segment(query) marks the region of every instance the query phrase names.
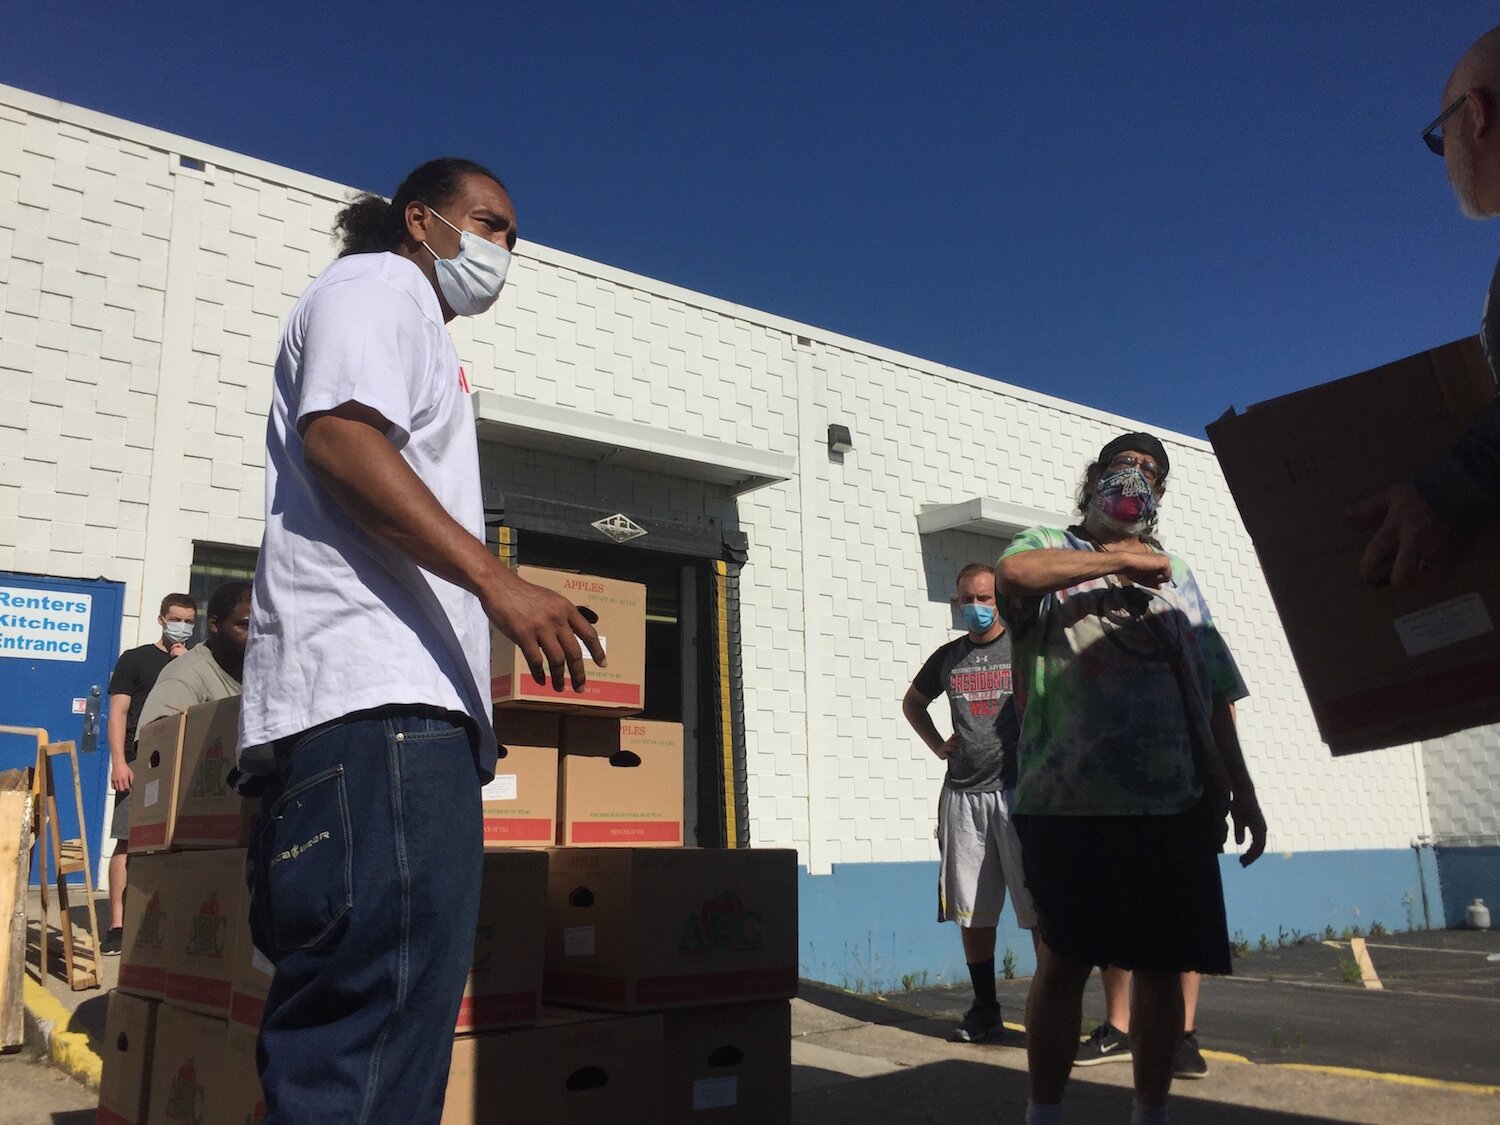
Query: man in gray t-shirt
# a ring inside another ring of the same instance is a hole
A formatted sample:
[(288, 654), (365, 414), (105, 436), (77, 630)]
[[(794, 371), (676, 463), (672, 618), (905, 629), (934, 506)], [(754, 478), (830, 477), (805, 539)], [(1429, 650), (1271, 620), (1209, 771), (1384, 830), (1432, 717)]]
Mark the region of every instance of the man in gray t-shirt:
[[(948, 765), (940, 797), (938, 841), (941, 853), (938, 920), (958, 923), (976, 999), (953, 1037), (973, 1043), (1000, 1034), (1004, 1027), (995, 990), (994, 948), (1000, 912), (1009, 888), (1019, 927), (1031, 930), (1036, 920), (1024, 882), (1019, 841), (1010, 819), (1010, 800), (1016, 777), (1016, 746), (1020, 730), (1012, 691), (1011, 640), (996, 612), (993, 571), (984, 563), (970, 563), (957, 576), (958, 603), (968, 633), (936, 650), (920, 670), (903, 700), (903, 714), (931, 751)], [(945, 740), (930, 719), (929, 705), (944, 693), (948, 696), (954, 734)]]

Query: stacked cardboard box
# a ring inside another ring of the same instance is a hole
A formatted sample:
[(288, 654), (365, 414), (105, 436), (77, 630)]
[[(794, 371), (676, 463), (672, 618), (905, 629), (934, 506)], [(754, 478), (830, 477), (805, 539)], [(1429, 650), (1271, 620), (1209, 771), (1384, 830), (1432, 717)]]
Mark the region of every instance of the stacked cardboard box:
[[(610, 1054), (620, 1036), (639, 1054), (628, 1064), (638, 1078), (650, 1064), (660, 1088), (654, 1102), (632, 1093), (622, 1119), (647, 1122), (752, 1122), (769, 1125), (789, 1119), (790, 1021), (788, 998), (795, 994), (797, 965), (795, 852), (684, 848), (684, 739), (681, 724), (636, 718), (645, 701), (645, 589), (602, 577), (521, 567), (519, 574), (595, 611), (609, 660), (608, 669), (589, 668), (589, 685), (582, 694), (535, 684), (512, 644), (497, 635), (491, 661), (497, 737), (507, 750), (486, 801), (486, 844), (536, 842), (544, 830), (540, 811), (551, 797), (555, 847), (549, 849), (544, 1020), (533, 1031), (475, 1039), (456, 1052), (446, 1122), (474, 1121), (512, 1080), (520, 1115), (534, 1106), (550, 1121), (597, 1119), (607, 1082), (532, 1104), (521, 1090), (531, 1080), (557, 1087), (557, 1075), (607, 1075), (624, 1063)], [(534, 1050), (558, 1057), (552, 1074), (522, 1061)], [(545, 779), (525, 772), (533, 762), (556, 767), (550, 794)], [(592, 1024), (576, 1011), (567, 1020), (555, 1004), (594, 1012)]]
[[(504, 1116), (567, 1123), (753, 1122), (768, 1125), (789, 1120), (791, 996), (796, 986), (795, 852), (683, 848), (683, 733), (680, 725), (635, 718), (644, 701), (644, 588), (635, 584), (523, 568), (523, 576), (559, 590), (598, 613), (611, 668), (592, 671), (585, 694), (537, 689), (509, 642), (497, 641), (494, 655), (495, 725), (505, 753), (483, 795), (485, 860), (474, 956), (457, 1020), (444, 1124), (463, 1125)], [(106, 1061), (101, 1121), (255, 1120), (265, 1112), (255, 1069), (255, 1043), (273, 969), (250, 939), (243, 875), (252, 809), (222, 789), (232, 759), (235, 701), (190, 710), (143, 732), (139, 814), (120, 988), (111, 1009), (111, 1033), (118, 1041)]]
[(599, 617), (596, 627), (608, 655), (608, 668), (590, 665), (583, 693), (536, 684), (515, 646), (496, 631), (492, 637), (492, 693), (496, 734), (503, 750), (494, 779), (485, 789), (485, 847), (585, 844), (591, 846), (680, 846), (683, 842), (683, 741), (681, 724), (645, 721), (633, 717), (645, 705), (645, 587), (640, 584), (568, 572), (521, 566), (520, 577), (563, 594)]
[[(255, 1043), (274, 968), (250, 938), (245, 848), (228, 846), (246, 837), (252, 820), (239, 797), (216, 795), (209, 774), (222, 777), (219, 762), (233, 759), (236, 700), (201, 706), (154, 725), (144, 764), (154, 787), (142, 853), (133, 856), (118, 990), (112, 999), (100, 1115), (102, 1122), (176, 1120), (169, 1113), (187, 1113), (183, 1120), (257, 1120), (263, 1113), (255, 1064)], [(547, 857), (541, 850), (511, 848), (486, 854), (474, 956), (454, 1033), (459, 1036), (531, 1025), (539, 1018), (544, 947)]]
[(134, 855), (193, 848), (245, 847), (257, 811), (255, 803), (239, 796), (225, 782), (234, 764), (240, 711), (239, 697), (198, 705), (145, 726), (139, 731), (131, 805), (130, 851)]

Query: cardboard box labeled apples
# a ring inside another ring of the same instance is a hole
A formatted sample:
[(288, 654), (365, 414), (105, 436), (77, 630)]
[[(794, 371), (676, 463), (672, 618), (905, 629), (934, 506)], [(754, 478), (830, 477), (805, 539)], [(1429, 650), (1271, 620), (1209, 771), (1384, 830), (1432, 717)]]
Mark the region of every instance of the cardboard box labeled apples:
[(239, 920), (232, 923), (236, 937), (230, 956), (229, 977), (231, 992), (228, 1016), (231, 1032), (242, 1031), (252, 1035), (258, 1031), (275, 967), (263, 952), (255, 947), (249, 928), (249, 897), (247, 892), (241, 899)]
[(165, 995), (170, 946), (167, 937), (169, 921), (179, 908), (174, 896), (178, 886), (177, 881), (172, 877), (180, 857), (174, 854), (150, 854), (131, 857), (129, 868), (130, 893), (125, 898), (122, 951), (118, 982), (120, 990), (145, 999), (162, 1000)]
[(235, 763), (240, 705), (238, 697), (193, 706), (173, 716), (163, 717), (139, 730), (132, 792), (130, 849), (133, 855), (181, 848), (241, 847), (247, 844), (258, 804), (239, 796), (227, 786), (226, 777)]
[(683, 843), (683, 732), (681, 724), (639, 720), (567, 716), (563, 719), (559, 815), (561, 820), (559, 842), (566, 845), (675, 847)]
[(555, 1125), (659, 1125), (662, 1121), (662, 1016), (656, 1015), (617, 1017), (547, 1011), (539, 1027), (458, 1039), (454, 1046), (441, 1125), (484, 1125), (497, 1121), (535, 1122)]
[(244, 875), (246, 854), (243, 848), (179, 853), (169, 879), (176, 884), (170, 899), (177, 908), (167, 921), (166, 940), (168, 949), (165, 1000), (176, 1006), (219, 1018), (227, 1018), (231, 1007), (234, 966), (242, 946), (249, 943)]
[(100, 1046), (102, 1065), (99, 1106), (96, 1121), (101, 1125), (144, 1125), (148, 1122), (152, 1050), (158, 1002), (142, 999), (117, 990), (110, 995), (104, 1040)]
[(565, 710), (602, 710), (631, 714), (644, 706), (646, 588), (640, 584), (568, 572), (523, 566), (516, 569), (520, 578), (560, 593), (576, 605), (585, 606), (599, 616), (595, 628), (604, 643), (607, 667), (598, 667), (584, 650), (587, 682), (583, 692), (574, 692), (568, 683), (560, 692), (553, 689), (550, 680), (539, 686), (516, 646), (498, 630), (492, 630), (491, 695), (494, 703), (552, 706)]
[(232, 1020), (228, 1026), (225, 1039), (224, 1067), (213, 1076), (208, 1099), (209, 1112), (204, 1117), (204, 1123), (221, 1121), (235, 1125), (256, 1125), (265, 1119), (267, 1112), (264, 1095), (259, 1078), (256, 1054), (257, 1032)]
[(483, 787), (484, 844), (486, 849), (526, 845), (551, 846), (557, 839), (558, 766), (560, 727), (558, 717), (552, 713), (495, 708), (494, 724), (502, 755), (497, 762), (494, 780)]
[(775, 1001), (676, 1010), (663, 1014), (665, 1105), (662, 1121), (667, 1125), (695, 1125), (700, 1122), (731, 1125), (786, 1125), (790, 1120), (791, 1074), (791, 1026), (789, 1001)]
[(159, 1007), (152, 1056), (152, 1075), (150, 1085), (150, 1122), (197, 1123), (228, 1121), (233, 1119), (212, 1115), (214, 1096), (227, 1068), (226, 1025), (224, 1021), (185, 1011), (166, 1004)]
[(1448, 565), (1413, 588), (1374, 587), (1361, 580), (1357, 569), (1374, 528), (1354, 526), (1344, 513), (1349, 506), (1401, 480), (1445, 450), (1492, 402), (1496, 386), (1477, 339), (1472, 338), (1225, 416), (1206, 428), (1254, 545), (1324, 740), (1337, 755), (1433, 738), (1500, 717), (1500, 527), (1491, 527), (1457, 546)]
[(540, 1009), (547, 892), (547, 854), (540, 850), (520, 848), (486, 853), (484, 858), (480, 911), (472, 960), (455, 1032), (465, 1033), (535, 1024)]
[(636, 849), (560, 848), (550, 851), (544, 1000), (626, 1011), (792, 997), (796, 990), (798, 961), (796, 851), (772, 849)]

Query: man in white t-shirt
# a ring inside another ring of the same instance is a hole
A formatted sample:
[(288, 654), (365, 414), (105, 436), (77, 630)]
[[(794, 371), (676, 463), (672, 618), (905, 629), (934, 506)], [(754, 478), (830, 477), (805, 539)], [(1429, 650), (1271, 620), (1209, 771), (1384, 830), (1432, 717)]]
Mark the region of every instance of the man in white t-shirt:
[(584, 683), (584, 645), (602, 666), (603, 650), (585, 614), (559, 595), (522, 581), (485, 547), (476, 433), (464, 377), (444, 324), (454, 316), (485, 313), (499, 295), (516, 235), (513, 205), (498, 177), (472, 162), (443, 158), (413, 170), (389, 202), (366, 194), (338, 215), (343, 252), (305, 291), (286, 321), (275, 371), (267, 438), (266, 527), (257, 569), (245, 670), (239, 768), (265, 791), (248, 863), (255, 945), (277, 966), (262, 1019), (259, 1057), (269, 1125), (315, 1121), (438, 1125), (452, 1038), (476, 929), (482, 852), (480, 785), (493, 774), (496, 752), (487, 686), (491, 621), (518, 644), (538, 681)]

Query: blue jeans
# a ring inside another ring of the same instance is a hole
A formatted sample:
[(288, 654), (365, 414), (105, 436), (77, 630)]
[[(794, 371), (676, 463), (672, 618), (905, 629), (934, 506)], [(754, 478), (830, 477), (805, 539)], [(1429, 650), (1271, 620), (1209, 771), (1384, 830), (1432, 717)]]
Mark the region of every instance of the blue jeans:
[(404, 708), (354, 715), (294, 737), (278, 745), (278, 774), (264, 795), (246, 869), (251, 892), (251, 929), (257, 946), (276, 966), (259, 1033), (258, 1061), (267, 1107), (266, 1125), (325, 1123), (439, 1125), (456, 1018), (473, 951), (482, 864), (481, 790), (467, 731), (441, 713)]

